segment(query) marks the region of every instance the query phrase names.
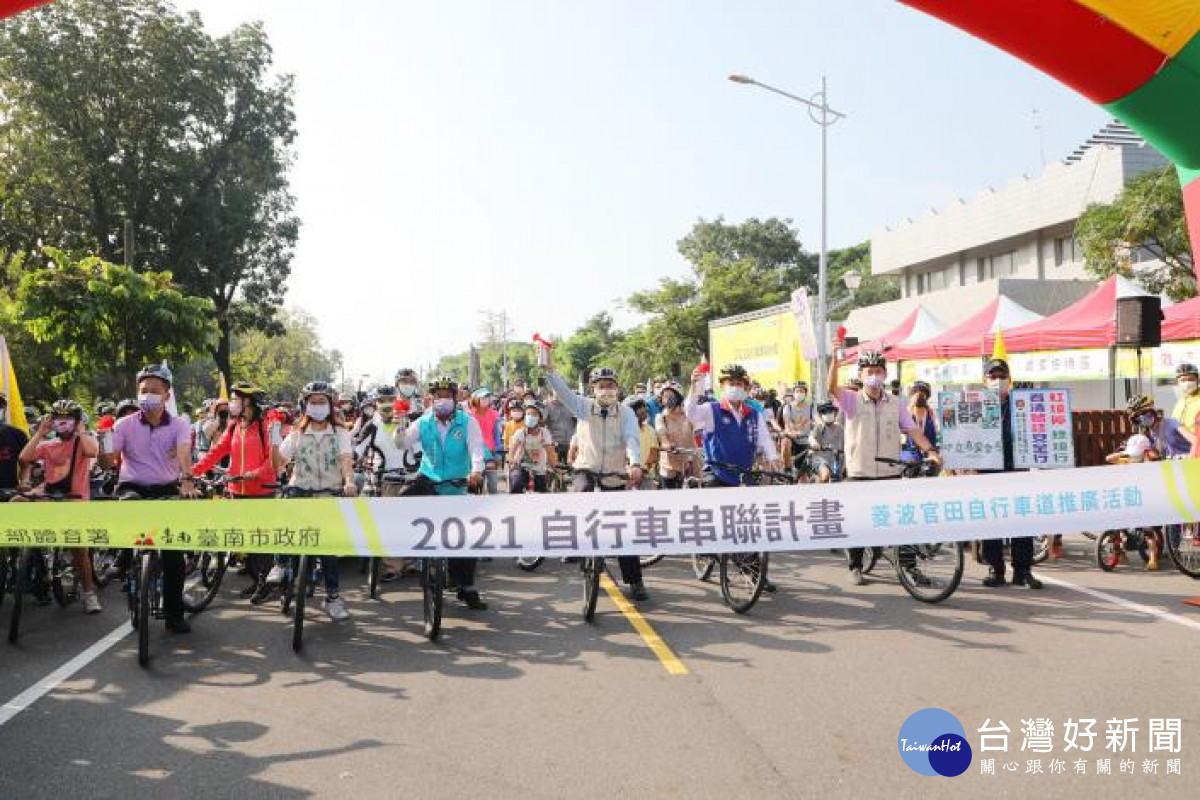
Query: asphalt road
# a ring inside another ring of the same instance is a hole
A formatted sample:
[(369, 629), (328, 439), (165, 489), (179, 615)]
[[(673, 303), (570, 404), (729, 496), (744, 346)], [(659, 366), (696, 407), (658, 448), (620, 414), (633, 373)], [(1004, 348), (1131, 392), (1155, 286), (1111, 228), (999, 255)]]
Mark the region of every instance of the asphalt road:
[[(352, 561), (342, 567), (352, 622), (335, 626), (314, 608), (301, 657), (291, 652), (289, 623), (273, 608), (252, 608), (233, 595), (245, 579), (230, 576), (220, 597), (183, 637), (153, 629), (151, 667), (138, 668), (134, 637), (121, 637), (56, 683), (46, 678), (124, 625), (123, 600), (115, 585), (104, 591), (105, 613), (86, 618), (79, 607), (30, 609), (19, 646), (0, 642), (0, 732), (0, 798), (111, 797), (299, 798), (478, 797), (959, 797), (969, 795), (1112, 798), (1135, 796), (1193, 797), (1200, 766), (1200, 689), (1195, 678), (1200, 610), (1180, 601), (1200, 594), (1200, 585), (1169, 569), (1150, 575), (1136, 566), (1105, 575), (1092, 564), (1089, 541), (1069, 538), (1065, 561), (1041, 568), (1046, 590), (981, 588), (982, 568), (971, 563), (960, 591), (941, 606), (916, 604), (881, 567), (868, 587), (848, 586), (843, 560), (825, 551), (778, 558), (771, 572), (780, 589), (743, 618), (724, 608), (716, 585), (698, 583), (683, 560), (668, 560), (646, 571), (652, 599), (642, 605), (641, 633), (607, 595), (593, 626), (579, 620), (577, 573), (553, 561), (531, 576), (502, 561), (480, 568), (488, 612), (470, 612), (448, 598), (444, 638), (431, 644), (421, 637), (419, 591), (413, 579), (389, 586), (381, 601), (367, 600)], [(896, 751), (899, 728), (910, 714), (928, 706), (955, 713), (977, 751), (984, 720), (1003, 720), (1011, 730), (1008, 753), (977, 753), (969, 769), (956, 779), (911, 773)], [(1069, 718), (1095, 718), (1098, 735), (1082, 775), (1075, 774), (1076, 753), (1065, 752), (1061, 725)], [(1181, 719), (1180, 753), (1149, 753), (1149, 718)], [(1021, 752), (1023, 719), (1048, 718), (1055, 724), (1053, 753)], [(1136, 754), (1105, 751), (1105, 720), (1137, 718)], [(995, 758), (997, 775), (981, 775), (980, 756)], [(21, 707), (41, 682), (55, 685), (21, 711)], [(1112, 775), (1096, 775), (1097, 758), (1112, 757)], [(1119, 774), (1121, 758), (1134, 758), (1136, 774)], [(1033, 758), (1043, 759), (1043, 774), (1024, 774)], [(1167, 775), (1167, 758), (1179, 759), (1181, 775)], [(1066, 774), (1051, 773), (1054, 758), (1066, 761)], [(1142, 772), (1147, 759), (1157, 761), (1157, 775)]]

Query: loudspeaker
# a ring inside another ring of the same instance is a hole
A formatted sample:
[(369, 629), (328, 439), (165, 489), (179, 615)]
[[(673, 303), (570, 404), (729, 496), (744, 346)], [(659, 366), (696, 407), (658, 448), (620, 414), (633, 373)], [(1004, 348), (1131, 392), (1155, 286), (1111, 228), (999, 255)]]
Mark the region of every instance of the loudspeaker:
[(1161, 299), (1157, 296), (1138, 296), (1138, 297), (1117, 298), (1116, 328), (1116, 342), (1118, 346), (1158, 347), (1161, 342)]

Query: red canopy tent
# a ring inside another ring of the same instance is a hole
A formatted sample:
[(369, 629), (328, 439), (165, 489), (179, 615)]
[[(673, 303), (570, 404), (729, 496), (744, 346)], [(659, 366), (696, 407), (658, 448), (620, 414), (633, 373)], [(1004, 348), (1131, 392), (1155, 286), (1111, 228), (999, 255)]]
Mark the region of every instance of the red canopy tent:
[(1162, 325), (1162, 340), (1167, 341), (1174, 341), (1200, 339), (1200, 296), (1171, 306), (1164, 310), (1164, 319)]
[(7, 17), (28, 9), (51, 2), (48, 0), (0, 0), (0, 18)]
[(998, 295), (978, 312), (932, 339), (898, 347), (887, 353), (889, 360), (904, 360), (937, 359), (977, 356), (984, 352), (982, 344), (985, 337), (994, 331), (997, 326), (1006, 331), (1011, 328), (1039, 319), (1039, 315), (1019, 305), (1004, 295)]
[(882, 350), (905, 341), (915, 326), (921, 311), (919, 306), (911, 311), (895, 328), (880, 336), (865, 342), (861, 342), (856, 346), (847, 350), (845, 356), (845, 361), (855, 360), (859, 351)]

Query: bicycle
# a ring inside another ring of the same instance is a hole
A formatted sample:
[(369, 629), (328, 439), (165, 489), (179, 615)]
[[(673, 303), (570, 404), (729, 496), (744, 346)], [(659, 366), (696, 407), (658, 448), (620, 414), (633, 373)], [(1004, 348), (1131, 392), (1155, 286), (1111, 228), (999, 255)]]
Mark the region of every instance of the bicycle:
[[(307, 599), (314, 595), (315, 567), (310, 563), (311, 557), (306, 554), (285, 556), (284, 576), (281, 585), (281, 611), (284, 616), (291, 616), (293, 623), (292, 650), (298, 654), (303, 648), (303, 632)], [(285, 498), (342, 497), (341, 491), (322, 489), (311, 490), (293, 486), (285, 486), (280, 495)]]
[[(395, 497), (402, 496), (405, 489), (417, 478), (417, 472), (403, 469), (385, 471), (380, 478), (380, 482), (382, 489), (381, 495), (385, 497)], [(372, 556), (366, 560), (366, 570), (368, 577), (369, 598), (376, 600), (380, 599), (379, 588), (383, 558)]]
[[(190, 551), (185, 554), (185, 579), (183, 597), (183, 608), (187, 613), (196, 614), (205, 610), (216, 597), (232, 556), (229, 551)], [(234, 499), (239, 496), (231, 493), (230, 486), (254, 479), (250, 476), (232, 476), (220, 471), (214, 478), (199, 477), (194, 479), (201, 498), (219, 500)], [(279, 484), (263, 483), (262, 488), (275, 490)]]
[(1112, 530), (1104, 532), (1095, 540), (1094, 553), (1097, 564), (1103, 571), (1112, 572), (1119, 563), (1121, 554), (1135, 549), (1144, 563), (1148, 561), (1150, 540), (1156, 533), (1152, 528), (1132, 528), (1127, 530)]
[[(923, 544), (865, 548), (864, 553), (864, 574), (882, 557), (894, 567), (899, 583), (913, 599), (927, 603), (938, 603), (948, 598), (957, 590), (964, 572), (964, 548), (962, 542), (936, 542)], [(876, 458), (877, 462), (900, 468), (902, 479), (936, 476), (941, 469), (932, 460), (916, 453), (900, 459)], [(866, 560), (869, 552), (871, 561)]]
[[(717, 567), (723, 602), (737, 614), (745, 614), (756, 604), (766, 586), (769, 563), (769, 553), (764, 551), (711, 554), (693, 554), (691, 558), (694, 573), (699, 580), (706, 581)], [(794, 478), (786, 473), (763, 470), (717, 461), (709, 461), (710, 466), (738, 474), (739, 486), (794, 485)]]
[[(32, 592), (38, 598), (52, 596), (61, 608), (77, 599), (79, 587), (75, 575), (73, 557), (61, 548), (22, 547), (11, 552), (5, 560), (3, 581), (5, 590), (12, 594), (13, 606), (10, 616), (8, 638), (9, 644), (16, 644), (19, 640), (25, 595)], [(4, 491), (0, 501), (8, 502), (18, 497), (31, 502), (57, 502), (82, 500), (78, 494), (41, 494), (30, 492)]]
[[(421, 574), (424, 634), (429, 641), (436, 641), (441, 631), (444, 602), (444, 591), (446, 586), (448, 567), (447, 559), (443, 557), (424, 557), (421, 564)], [(444, 486), (463, 488), (467, 486), (467, 479), (453, 479), (433, 482), (434, 486)]]
[(1165, 525), (1162, 529), (1165, 548), (1172, 562), (1180, 572), (1193, 579), (1200, 580), (1200, 523), (1184, 523), (1180, 524)]

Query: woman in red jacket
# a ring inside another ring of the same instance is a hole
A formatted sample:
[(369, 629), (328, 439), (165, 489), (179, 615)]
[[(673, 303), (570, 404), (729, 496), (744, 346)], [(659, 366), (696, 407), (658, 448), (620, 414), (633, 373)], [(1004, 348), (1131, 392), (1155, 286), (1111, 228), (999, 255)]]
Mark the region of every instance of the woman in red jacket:
[[(230, 459), (228, 475), (243, 479), (228, 485), (229, 494), (239, 498), (262, 498), (274, 496), (274, 490), (263, 485), (276, 483), (278, 467), (281, 463), (277, 442), (272, 439), (272, 429), (264, 418), (265, 391), (245, 382), (237, 382), (230, 388), (229, 421), (228, 427), (202, 460), (193, 467), (193, 475), (203, 475), (212, 469), (227, 455)], [(242, 593), (243, 597), (269, 594), (265, 578), (271, 563), (270, 555), (255, 554), (247, 557), (247, 571), (252, 577), (252, 583)]]

